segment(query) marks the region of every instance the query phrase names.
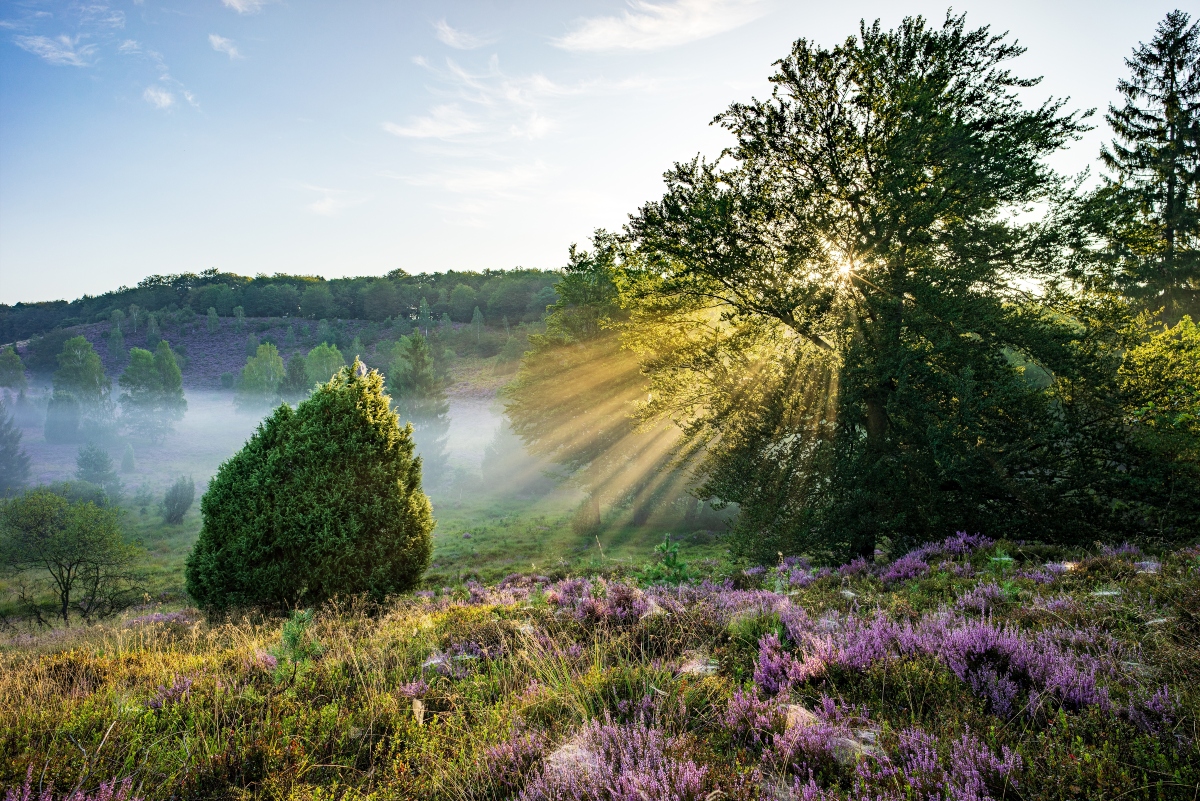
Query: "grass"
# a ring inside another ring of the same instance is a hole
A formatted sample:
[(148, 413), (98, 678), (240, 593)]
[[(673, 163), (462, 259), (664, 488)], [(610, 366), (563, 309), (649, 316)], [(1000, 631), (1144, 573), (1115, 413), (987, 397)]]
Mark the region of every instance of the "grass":
[[(256, 616), (216, 622), (170, 605), (136, 610), (121, 621), (27, 636), (0, 649), (0, 783), (17, 787), (32, 768), (33, 785), (92, 790), (105, 780), (131, 778), (135, 794), (146, 798), (427, 799), (580, 798), (917, 798), (936, 790), (960, 797), (1031, 799), (1193, 799), (1199, 782), (1200, 548), (1152, 559), (1132, 552), (1076, 554), (1012, 543), (982, 543), (967, 551), (926, 555), (915, 577), (893, 581), (887, 564), (820, 572), (801, 564), (724, 575), (724, 584), (640, 588), (620, 578), (549, 580), (526, 576), (491, 588), (473, 584), (373, 605), (349, 599), (288, 620)], [(496, 523), (495, 536), (517, 540), (523, 524)], [(1067, 557), (1073, 569), (1041, 566)], [(683, 557), (696, 562), (696, 548), (683, 546)]]

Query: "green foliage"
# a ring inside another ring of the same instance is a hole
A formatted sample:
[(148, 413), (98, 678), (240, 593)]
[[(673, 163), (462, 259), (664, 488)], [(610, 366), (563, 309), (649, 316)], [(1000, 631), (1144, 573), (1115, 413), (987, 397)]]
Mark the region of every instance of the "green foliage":
[(302, 354), (297, 352), (292, 354), (287, 363), (286, 372), (280, 387), (281, 396), (289, 402), (293, 402), (306, 396), (315, 382), (310, 382), (308, 374), (306, 357)]
[(220, 330), (220, 320), (217, 311), (214, 307), (209, 307), (206, 314), (206, 327), (209, 334), (216, 333)]
[(253, 357), (257, 352), (260, 342), (258, 337), (254, 332), (248, 335), (244, 348), (245, 352), (248, 357)]
[(294, 663), (304, 662), (320, 655), (323, 649), (312, 635), (311, 631), (314, 618), (313, 609), (295, 610), (283, 624), (281, 630), (281, 655)]
[(192, 505), (195, 497), (195, 490), (194, 483), (191, 477), (179, 477), (165, 493), (162, 505), (163, 522), (169, 525), (177, 525), (181, 523), (185, 515)]
[(6, 403), (0, 398), (0, 498), (8, 496), (28, 483), (30, 459), (21, 447), (22, 432), (15, 424)]
[(643, 585), (662, 584), (670, 584), (677, 585), (687, 581), (692, 577), (687, 563), (682, 560), (679, 555), (679, 543), (671, 541), (671, 537), (668, 532), (664, 537), (663, 542), (656, 546), (654, 550), (656, 555), (655, 561), (643, 566), (639, 578)]
[(475, 337), (477, 344), (482, 336), (484, 328), (484, 318), (482, 313), (477, 305), (473, 311), (470, 322), (471, 330)]
[(356, 364), (340, 371), (296, 408), (281, 406), (263, 422), (243, 450), (222, 465), (202, 499), (203, 529), (186, 567), (188, 593), (204, 608), (216, 610), (245, 606), (288, 608), (317, 602), (336, 595), (367, 593), (376, 599), (413, 588), (430, 560), (433, 519), (428, 499), (421, 490), (421, 461), (413, 458), (411, 429), (401, 429), (383, 391), (383, 377)]
[(159, 341), (155, 354), (140, 348), (131, 349), (129, 363), (118, 382), (123, 391), (120, 398), (126, 428), (132, 433), (146, 434), (152, 441), (160, 442), (173, 428), (186, 412), (187, 406), (182, 387), (182, 375), (170, 346), (166, 341)]
[(87, 443), (79, 449), (76, 462), (76, 477), (79, 481), (103, 487), (106, 492), (110, 497), (115, 498), (119, 495), (122, 485), (114, 466), (114, 462), (106, 449), (95, 443)]
[(90, 342), (84, 336), (76, 336), (65, 341), (58, 357), (59, 369), (55, 372), (53, 380), (55, 391), (71, 392), (80, 402), (91, 404), (98, 403), (106, 398), (111, 388), (111, 383), (105, 373), (100, 359)]
[(446, 382), (436, 368), (429, 340), (416, 332), (397, 343), (388, 373), (388, 388), (393, 396), (397, 414), (413, 423), (413, 439), (422, 459), (424, 474), (431, 484), (446, 478), (448, 468), (446, 444), (449, 428), (449, 402), (446, 392)]
[(323, 339), (319, 345), (309, 351), (305, 359), (308, 386), (327, 382), (338, 371), (346, 364), (344, 356), (336, 346)]
[(146, 338), (146, 349), (152, 351), (156, 349), (161, 339), (161, 334), (159, 326), (159, 318), (161, 314), (151, 313), (147, 315)]
[(472, 320), (472, 309), (478, 310), (478, 295), (474, 288), (466, 284), (459, 283), (450, 293), (449, 300), (452, 318), (459, 322), (468, 322)]
[(67, 624), (72, 611), (79, 611), (85, 619), (113, 614), (133, 602), (135, 578), (130, 568), (137, 550), (123, 542), (118, 521), (119, 512), (114, 508), (103, 508), (91, 502), (73, 502), (47, 489), (34, 489), (4, 503), (0, 508), (0, 533), (3, 537), (2, 549), (6, 565), (12, 570), (37, 570), (57, 599), (56, 614)]
[(278, 401), (280, 385), (285, 375), (284, 365), (275, 345), (267, 343), (257, 346), (256, 354), (248, 359), (237, 384), (235, 403), (240, 409), (259, 409), (273, 405)]
[(16, 391), (20, 391), (26, 388), (25, 368), (20, 356), (12, 345), (0, 349), (0, 387), (8, 388)]
[(244, 328), (245, 320), (245, 312), (243, 306), (237, 306), (233, 308), (234, 324), (234, 331), (240, 334)]
[(1031, 84), (1006, 68), (1022, 48), (951, 15), (940, 28), (911, 17), (889, 32), (875, 23), (831, 50), (800, 39), (778, 67), (770, 100), (734, 104), (717, 120), (737, 138), (727, 160), (676, 164), (663, 199), (644, 206), (630, 223), (631, 241), (639, 249), (622, 260), (624, 301), (633, 316), (623, 329), (625, 345), (639, 353), (651, 380), (642, 419), (672, 419), (687, 433), (691, 447), (703, 450), (700, 495), (740, 505), (734, 540), (741, 553), (762, 561), (782, 552), (871, 556), (880, 536), (899, 548), (961, 530), (987, 530), (1002, 519), (1007, 530), (1070, 538), (1085, 536), (1077, 520), (1106, 521), (1076, 478), (1093, 466), (1061, 457), (1072, 450), (1074, 408), (1063, 414), (1064, 397), (1036, 386), (1006, 354), (1021, 353), (1062, 380), (1081, 374), (1077, 334), (1049, 304), (1021, 292), (1020, 281), (1054, 281), (1063, 271), (1048, 231), (1057, 221), (1018, 223), (1014, 212), (1041, 203), (1054, 204), (1063, 186), (1044, 161), (1085, 128), (1055, 100), (1032, 110), (1023, 106), (1017, 92)]
[(333, 297), (328, 287), (323, 283), (315, 283), (307, 286), (301, 298), (301, 314), (311, 319), (322, 319), (328, 316), (333, 308)]

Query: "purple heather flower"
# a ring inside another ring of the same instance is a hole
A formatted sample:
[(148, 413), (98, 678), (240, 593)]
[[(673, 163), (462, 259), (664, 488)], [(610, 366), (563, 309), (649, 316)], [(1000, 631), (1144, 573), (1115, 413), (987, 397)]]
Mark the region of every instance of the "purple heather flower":
[(573, 738), (545, 758), (541, 768), (517, 797), (522, 801), (643, 801), (647, 799), (662, 799), (666, 801), (701, 801), (705, 796), (707, 767), (699, 766), (679, 753), (681, 744), (657, 729), (638, 723), (625, 725), (615, 724), (607, 716), (604, 721), (592, 720)]

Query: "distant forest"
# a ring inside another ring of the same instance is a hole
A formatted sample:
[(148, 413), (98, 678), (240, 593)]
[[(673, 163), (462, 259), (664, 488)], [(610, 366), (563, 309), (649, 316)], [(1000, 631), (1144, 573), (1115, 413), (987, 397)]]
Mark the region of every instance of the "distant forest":
[(410, 274), (397, 269), (382, 277), (362, 277), (328, 280), (318, 277), (280, 274), (249, 277), (209, 270), (175, 275), (152, 275), (133, 287), (125, 287), (97, 296), (85, 295), (77, 299), (0, 305), (0, 344), (21, 341), (59, 328), (108, 320), (114, 310), (127, 311), (131, 305), (148, 312), (174, 312), (188, 309), (201, 316), (211, 307), (222, 317), (232, 316), (239, 306), (248, 317), (287, 317), (357, 319), (384, 321), (390, 318), (417, 319), (424, 299), (434, 320), (446, 314), (455, 322), (470, 322), (477, 306), (488, 324), (531, 322), (541, 318), (547, 306), (555, 301), (554, 284), (562, 274), (558, 271), (516, 268), (512, 270)]

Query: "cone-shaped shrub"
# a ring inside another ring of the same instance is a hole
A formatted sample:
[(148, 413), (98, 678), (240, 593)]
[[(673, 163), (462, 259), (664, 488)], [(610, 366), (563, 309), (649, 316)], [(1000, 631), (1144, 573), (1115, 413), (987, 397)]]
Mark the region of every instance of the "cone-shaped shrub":
[(334, 595), (365, 593), (377, 599), (414, 588), (430, 559), (433, 521), (430, 503), (421, 488), (421, 459), (414, 458), (410, 427), (401, 429), (384, 393), (382, 377), (358, 363), (340, 370), (294, 410), (283, 404), (265, 420), (240, 452), (223, 464), (200, 502), (204, 528), (186, 566), (187, 591), (199, 605), (211, 611), (250, 606), (285, 608), (317, 603)]

